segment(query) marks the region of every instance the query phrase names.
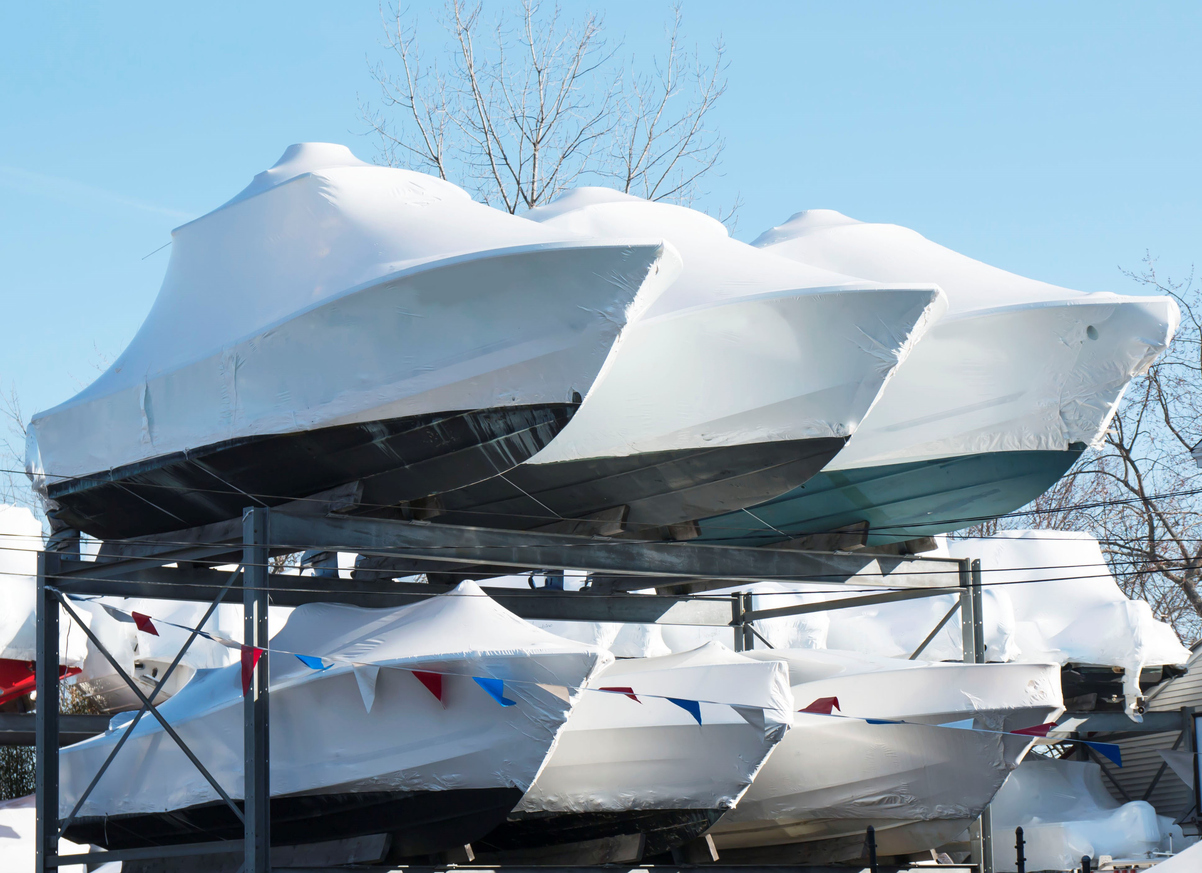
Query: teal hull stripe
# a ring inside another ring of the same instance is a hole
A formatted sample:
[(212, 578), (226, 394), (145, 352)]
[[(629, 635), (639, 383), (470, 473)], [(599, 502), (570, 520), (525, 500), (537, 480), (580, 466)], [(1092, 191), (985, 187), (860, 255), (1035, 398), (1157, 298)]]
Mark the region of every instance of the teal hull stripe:
[(818, 473), (803, 486), (745, 512), (729, 513), (701, 521), (701, 541), (737, 545), (764, 545), (800, 535), (825, 532), (864, 522), (869, 524), (869, 545), (880, 545), (957, 530), (1019, 509), (1049, 489), (1077, 460), (1084, 448), (1076, 446), (1063, 451), (1028, 451), (998, 452), (919, 462)]

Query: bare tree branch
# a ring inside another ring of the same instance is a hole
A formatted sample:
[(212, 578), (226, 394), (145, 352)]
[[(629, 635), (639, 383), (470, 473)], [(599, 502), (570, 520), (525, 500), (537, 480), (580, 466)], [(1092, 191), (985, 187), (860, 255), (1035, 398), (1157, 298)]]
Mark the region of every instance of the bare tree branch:
[[(422, 64), (417, 24), (398, 8), (380, 11), (390, 60), (370, 67), (379, 90), (378, 104), (361, 103), (361, 113), (379, 142), (383, 162), (423, 170), (464, 185), (483, 200), (513, 213), (544, 204), (569, 187), (601, 182), (650, 199), (689, 204), (698, 196), (698, 184), (718, 166), (725, 143), (710, 123), (711, 112), (726, 90), (724, 48), (719, 41), (709, 62), (682, 47), (682, 11), (674, 6), (665, 54), (645, 72), (604, 40), (602, 18), (590, 12), (575, 22), (566, 22), (558, 5), (545, 9), (538, 0), (521, 0), (486, 28), (481, 4), (447, 0), (439, 22), (447, 39), (439, 52), (450, 59), (446, 74)], [(737, 198), (724, 220), (732, 217), (740, 202)]]

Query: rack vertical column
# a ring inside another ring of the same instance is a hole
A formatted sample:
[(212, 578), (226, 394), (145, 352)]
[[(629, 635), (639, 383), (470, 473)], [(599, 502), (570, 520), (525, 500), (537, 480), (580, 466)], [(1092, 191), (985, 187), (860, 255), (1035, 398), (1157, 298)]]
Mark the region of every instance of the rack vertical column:
[(59, 554), (42, 550), (38, 554), (35, 653), (36, 720), (36, 758), (35, 789), (36, 797), (35, 870), (40, 873), (57, 870), (59, 826), (59, 669), (59, 605), (50, 584), (58, 573)]
[(243, 568), (244, 645), (241, 651), (243, 675), (250, 674), (244, 701), (244, 873), (270, 873), (270, 820), (269, 677), (268, 628), (269, 543), (270, 516), (267, 507), (246, 508), (243, 517)]

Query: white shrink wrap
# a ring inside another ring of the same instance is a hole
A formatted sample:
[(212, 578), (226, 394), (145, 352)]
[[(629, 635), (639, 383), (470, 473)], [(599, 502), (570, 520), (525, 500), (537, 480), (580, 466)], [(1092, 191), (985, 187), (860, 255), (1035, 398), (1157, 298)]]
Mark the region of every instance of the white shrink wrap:
[[(875, 827), (881, 854), (918, 853), (953, 839), (979, 815), (1031, 745), (1028, 737), (992, 732), (998, 729), (1012, 730), (1048, 722), (1063, 712), (1058, 671), (1055, 665), (941, 664), (866, 658), (845, 653), (772, 650), (755, 652), (756, 658), (782, 658), (789, 666), (796, 705), (806, 709), (824, 698), (836, 698), (839, 706), (832, 716), (798, 711), (792, 727), (735, 810), (723, 817), (711, 834), (730, 860), (764, 860), (765, 847), (796, 845), (787, 856), (772, 848), (777, 859), (823, 863), (860, 858), (866, 826)], [(975, 730), (940, 725), (972, 718)], [(866, 719), (905, 720), (901, 723), (874, 723)]]
[[(1069, 870), (1079, 868), (1082, 856), (1090, 856), (1096, 864), (1102, 854), (1118, 860), (1149, 861), (1155, 852), (1172, 848), (1179, 852), (1186, 842), (1181, 830), (1169, 817), (1159, 816), (1149, 802), (1136, 801), (1120, 804), (1106, 791), (1100, 766), (1094, 763), (1029, 756), (1009, 777), (993, 801), (992, 808), (995, 847), (1007, 846), (995, 852), (995, 870), (1008, 873), (1017, 869), (1015, 854), (1011, 848), (1016, 828), (1023, 827), (1027, 870)], [(1174, 861), (1168, 861), (1154, 869), (1198, 870), (1197, 862), (1192, 866), (1182, 864), (1193, 848)]]
[(855, 432), (896, 370), (946, 309), (945, 297), (933, 282), (873, 282), (797, 263), (733, 240), (720, 222), (694, 209), (646, 200), (604, 188), (580, 188), (526, 214), (546, 227), (603, 240), (618, 233), (666, 239), (684, 258), (681, 277), (659, 297), (625, 333), (619, 353), (609, 362), (576, 417), (531, 463), (545, 464), (574, 459), (688, 448), (849, 436)]
[[(402, 608), (377, 610), (314, 603), (297, 608), (270, 645), (272, 833), (304, 843), (407, 827), (390, 803), (413, 809), (478, 811), (476, 837), (490, 829), (519, 799), (540, 771), (579, 695), (578, 688), (612, 659), (607, 653), (542, 632), (497, 605), (468, 581), (451, 591)], [(152, 718), (139, 721), (117, 760), (87, 800), (68, 836), (114, 846), (147, 840), (180, 841), (197, 827), (217, 837), (240, 828), (208, 783)], [(232, 798), (243, 797), (241, 664), (200, 672), (160, 710)], [(112, 731), (62, 750), (61, 805), (66, 814), (121, 735), (127, 716), (115, 720)], [(414, 672), (441, 675), (441, 700)], [(498, 700), (478, 680), (504, 683)], [(325, 660), (317, 670), (287, 652)], [(431, 811), (432, 819), (416, 822), (417, 835), (439, 817)]]
[[(793, 699), (784, 665), (750, 659), (710, 642), (692, 652), (649, 658), (619, 660), (596, 674), (589, 687), (629, 687), (638, 700), (616, 693), (590, 693), (578, 704), (546, 767), (516, 809), (520, 812), (553, 811), (623, 811), (635, 809), (729, 809), (735, 805), (792, 721)], [(700, 724), (688, 711), (671, 702), (668, 697), (699, 702)]]
[(846, 450), (831, 463), (830, 471), (1003, 451), (1034, 450), (1062, 451), (1075, 442), (1093, 446), (1100, 440), (1130, 379), (1146, 370), (1172, 339), (1181, 315), (1172, 298), (1075, 291), (1013, 274), (954, 252), (900, 225), (863, 223), (831, 210), (806, 210), (762, 234), (753, 245), (806, 264), (882, 282), (929, 282), (938, 284), (948, 295), (948, 312), (909, 359)]
[(619, 660), (594, 675), (543, 770), (512, 813), (506, 826), (488, 837), (492, 846), (511, 849), (637, 833), (647, 834), (646, 855), (659, 854), (703, 833), (723, 812), (734, 807), (792, 723), (793, 698), (784, 664), (748, 659), (713, 642), (689, 652), (658, 657)]
[[(185, 527), (231, 511), (203, 503), (228, 494), (237, 515), (249, 492), (276, 501), (336, 487), (360, 476), (388, 472), (387, 455), (353, 447), (386, 439), (374, 422), (392, 422), (401, 431), (428, 428), (416, 443), (463, 450), (502, 440), (503, 448), (489, 454), (491, 466), (518, 463), (546, 442), (591, 386), (627, 320), (649, 304), (679, 271), (679, 260), (657, 239), (585, 239), (478, 203), (456, 185), (421, 173), (365, 164), (340, 145), (307, 143), (291, 146), (278, 163), (223, 206), (173, 231), (171, 258), (161, 290), (141, 329), (111, 367), (74, 398), (34, 416), (28, 431), (27, 470), (57, 520), (107, 538)], [(440, 467), (430, 483), (392, 489), (408, 500), (476, 480), (479, 465)], [(469, 412), (464, 434), (424, 417)], [(136, 498), (109, 486), (104, 511), (87, 494), (111, 482), (136, 490)], [(307, 440), (278, 441), (256, 458), (254, 440), (308, 434)], [(275, 479), (267, 473), (292, 459), (293, 473)], [(530, 415), (510, 421), (496, 410), (524, 410)], [(186, 502), (175, 492), (182, 484), (198, 491)], [(553, 408), (562, 416), (545, 420), (534, 413)], [(171, 475), (152, 475), (166, 464)]]
[[(0, 660), (31, 662), (36, 661), (36, 635), (37, 553), (43, 546), (42, 525), (27, 508), (0, 504)], [(60, 622), (59, 646), (61, 667), (81, 667), (87, 652), (87, 637), (67, 619)]]
[[(1128, 597), (1117, 585), (1096, 539), (1087, 533), (1056, 530), (1003, 531), (990, 537), (940, 541), (939, 547), (928, 556), (981, 559), (984, 636), (987, 660), (1122, 668), (1125, 709), (1138, 720), (1139, 678), (1142, 668), (1184, 664), (1190, 656), (1170, 626), (1156, 618), (1148, 603)], [(843, 650), (890, 658), (908, 658), (956, 603), (956, 594), (756, 621), (756, 627), (772, 646)], [(753, 609), (763, 609), (832, 601), (863, 595), (862, 588), (842, 593), (823, 583), (802, 584), (766, 582), (737, 588), (753, 594)], [(730, 629), (650, 625), (642, 645), (648, 648), (666, 644), (673, 652), (691, 648), (708, 639), (730, 643)], [(963, 657), (959, 615), (951, 619), (921, 653), (924, 659), (956, 661)], [(625, 632), (624, 639), (632, 641), (640, 638)]]

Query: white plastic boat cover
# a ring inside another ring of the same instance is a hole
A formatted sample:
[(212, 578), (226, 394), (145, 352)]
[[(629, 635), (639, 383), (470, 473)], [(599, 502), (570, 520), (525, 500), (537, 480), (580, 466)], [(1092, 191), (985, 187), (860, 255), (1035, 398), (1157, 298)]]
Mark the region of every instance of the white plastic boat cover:
[[(986, 725), (1030, 726), (1062, 711), (1056, 669), (1047, 664), (1034, 675), (1008, 665), (889, 664), (836, 653), (756, 651), (756, 657), (784, 657), (798, 680), (826, 673), (826, 677), (793, 683), (794, 700), (803, 708), (821, 698), (836, 697), (845, 718), (801, 712), (736, 809), (726, 815), (711, 832), (719, 847), (735, 849), (862, 837), (868, 824), (877, 828), (883, 855), (918, 851), (946, 842), (978, 816), (1030, 745), (1030, 738), (930, 724), (972, 718)], [(863, 847), (853, 842), (838, 846), (829, 860), (859, 857)], [(908, 723), (869, 723), (870, 718), (905, 719)]]
[(526, 214), (547, 228), (600, 240), (623, 234), (666, 239), (683, 257), (683, 273), (628, 329), (573, 421), (530, 462), (539, 463), (660, 451), (851, 435), (887, 381), (945, 307), (942, 294), (932, 283), (875, 283), (795, 263), (731, 239), (722, 223), (693, 209), (645, 200), (605, 188), (580, 188)]
[[(792, 722), (793, 702), (785, 666), (779, 662), (761, 662), (741, 656), (714, 642), (689, 652), (655, 658), (620, 660), (596, 674), (589, 687), (629, 689), (634, 698), (619, 692), (587, 691), (578, 703), (547, 764), (514, 812), (619, 812), (629, 810), (732, 809)], [(699, 702), (696, 716), (667, 698)]]
[(1064, 450), (1072, 443), (1096, 444), (1102, 437), (1129, 380), (1145, 370), (1170, 341), (1181, 316), (1171, 298), (1074, 291), (1012, 274), (939, 246), (914, 231), (896, 225), (863, 223), (830, 210), (807, 210), (761, 235), (753, 245), (805, 264), (884, 282), (932, 282), (948, 294), (949, 311), (915, 350), (847, 448), (827, 468), (833, 470), (918, 461), (997, 451)]
[[(147, 695), (154, 689), (190, 635), (189, 629), (199, 624), (209, 606), (203, 603), (133, 598), (103, 597), (87, 601), (75, 601), (71, 605), (86, 621), (103, 646)], [(86, 657), (76, 681), (85, 684), (88, 692), (108, 712), (140, 708), (140, 701), (108, 661), (90, 640), (85, 639)], [(155, 700), (161, 702), (178, 692), (198, 670), (220, 668), (239, 661), (239, 651), (199, 635), (191, 644)], [(242, 606), (234, 604), (220, 604), (201, 630), (240, 643), (244, 630)], [(282, 628), (292, 611), (291, 607), (270, 606), (268, 627), (273, 631)], [(129, 617), (134, 611), (152, 618), (156, 634), (141, 632)]]
[[(43, 548), (42, 525), (27, 508), (0, 504), (0, 659), (15, 661), (36, 661), (36, 598), (37, 552)], [(83, 632), (66, 619), (60, 622), (59, 646), (61, 667), (81, 667), (87, 654), (87, 639)]]
[[(314, 603), (297, 608), (270, 645), (272, 794), (370, 791), (432, 791), (462, 788), (528, 788), (538, 774), (585, 682), (612, 659), (607, 653), (544, 633), (500, 607), (469, 581), (450, 592), (398, 609), (375, 610)], [(152, 719), (141, 719), (118, 759), (80, 811), (82, 816), (169, 811), (212, 801), (219, 797)], [(241, 665), (201, 672), (160, 710), (233, 798), (243, 797)], [(61, 801), (66, 813), (121, 735), (116, 729), (62, 751)], [(475, 679), (502, 680), (504, 698), (517, 704), (501, 706)], [(442, 674), (441, 702), (411, 671)], [(326, 659), (327, 669), (317, 670), (284, 651)], [(114, 720), (114, 729), (130, 717)]]
[(1058, 664), (1011, 663), (1007, 664), (973, 664), (889, 658), (845, 651), (804, 649), (756, 649), (743, 654), (758, 660), (783, 662), (788, 666), (791, 685), (809, 699), (797, 698), (797, 708), (805, 708), (822, 699), (837, 698), (842, 714), (889, 719), (903, 718), (927, 724), (941, 724), (972, 718), (977, 729), (1011, 731), (1051, 722), (1064, 711)]
[[(1003, 531), (993, 537), (950, 540), (939, 538), (940, 548), (928, 555), (982, 560), (984, 634), (989, 660), (1123, 667), (1128, 712), (1132, 713), (1139, 696), (1138, 677), (1142, 667), (1184, 664), (1190, 655), (1169, 625), (1157, 619), (1145, 601), (1131, 599), (1121, 590), (1110, 571), (1096, 539), (1087, 533), (1055, 530)], [(955, 595), (942, 596), (757, 621), (756, 628), (776, 648), (836, 649), (895, 658), (908, 658), (955, 604)], [(822, 602), (863, 595), (863, 591), (838, 592), (826, 583), (769, 583), (738, 587), (754, 593), (753, 608), (761, 609)], [(708, 639), (730, 642), (730, 629), (656, 625), (644, 627), (639, 635), (618, 636), (652, 650), (666, 644), (673, 652), (691, 648)], [(926, 660), (961, 660), (962, 638), (958, 616), (954, 616), (921, 654)]]
[[(1181, 829), (1168, 817), (1157, 815), (1151, 804), (1140, 800), (1121, 804), (1106, 791), (1100, 766), (1094, 763), (1029, 756), (1009, 777), (992, 803), (995, 846), (1012, 844), (1015, 828), (1023, 827), (1027, 870), (1065, 870), (1079, 868), (1081, 858), (1088, 855), (1096, 861), (1103, 854), (1115, 859), (1148, 861), (1154, 851), (1168, 851), (1171, 835), (1174, 849), (1178, 851), (1186, 844)], [(1013, 849), (994, 852), (997, 871), (1016, 871)], [(1181, 871), (1200, 869), (1197, 865), (1179, 867)], [(1171, 869), (1172, 862), (1166, 861), (1163, 869)]]
[[(421, 173), (365, 164), (340, 145), (307, 143), (290, 146), (279, 162), (223, 206), (173, 231), (171, 260), (157, 300), (132, 343), (100, 378), (69, 401), (35, 416), (29, 428), (27, 468), (36, 485), (102, 471), (239, 437), (282, 433), (433, 412), (568, 401), (588, 390), (626, 320), (675, 277), (676, 263), (657, 240), (587, 240), (474, 202), (455, 185)], [(531, 258), (537, 256), (539, 281), (530, 281)], [(634, 302), (645, 283), (645, 300)]]

